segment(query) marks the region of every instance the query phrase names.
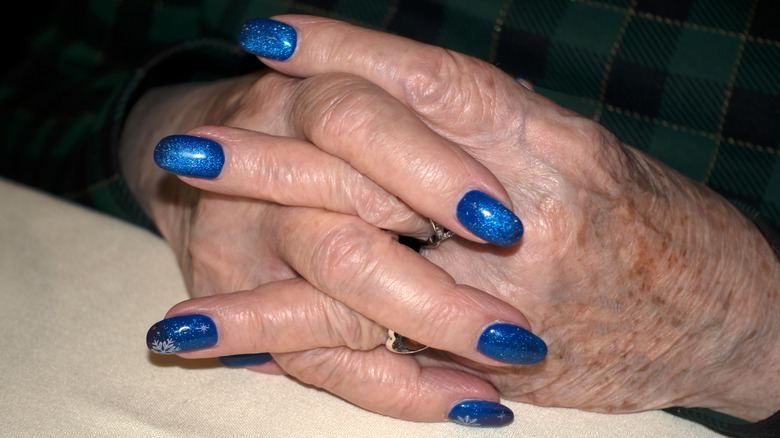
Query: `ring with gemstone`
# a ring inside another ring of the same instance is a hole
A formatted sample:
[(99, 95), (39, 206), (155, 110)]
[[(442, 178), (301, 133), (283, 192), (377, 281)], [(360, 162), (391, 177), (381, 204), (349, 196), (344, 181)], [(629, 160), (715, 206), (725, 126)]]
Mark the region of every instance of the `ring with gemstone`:
[(426, 241), (422, 244), (421, 248), (426, 249), (431, 249), (436, 248), (444, 241), (454, 236), (455, 234), (441, 225), (429, 218), (429, 220), (433, 229), (433, 235)]

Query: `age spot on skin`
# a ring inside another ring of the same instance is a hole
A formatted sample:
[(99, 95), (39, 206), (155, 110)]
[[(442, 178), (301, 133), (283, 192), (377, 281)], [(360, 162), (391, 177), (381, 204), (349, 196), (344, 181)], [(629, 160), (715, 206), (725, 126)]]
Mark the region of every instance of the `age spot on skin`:
[(657, 295), (653, 295), (651, 298), (651, 303), (659, 307), (663, 307), (667, 303), (666, 299)]

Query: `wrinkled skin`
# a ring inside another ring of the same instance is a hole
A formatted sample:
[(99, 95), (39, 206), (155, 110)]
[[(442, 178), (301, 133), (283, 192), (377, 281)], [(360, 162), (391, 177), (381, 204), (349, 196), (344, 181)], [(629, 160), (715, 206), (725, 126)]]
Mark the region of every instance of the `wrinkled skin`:
[[(325, 20), (307, 17), (284, 17), (300, 32), (300, 49), (288, 63), (266, 62), (274, 69), (294, 76), (313, 77), (343, 72), (373, 83), (400, 101), (438, 135), (453, 142), (493, 172), (505, 188), (527, 231), (519, 246), (503, 250), (455, 237), (423, 255), (454, 277), (455, 282), (485, 291), (521, 310), (533, 331), (550, 345), (547, 360), (535, 367), (492, 367), (447, 354), (414, 356), (422, 363), (465, 370), (490, 382), (507, 398), (539, 404), (612, 412), (629, 412), (673, 406), (708, 407), (750, 420), (762, 419), (780, 408), (780, 348), (774, 340), (780, 335), (778, 285), (780, 265), (758, 230), (723, 198), (620, 142), (598, 125), (561, 108), (523, 88), (491, 66), (465, 56)], [(256, 202), (203, 193), (193, 216), (181, 215), (166, 232), (179, 254), (189, 245), (196, 295), (244, 289), (295, 274), (264, 250), (263, 238), (246, 240), (242, 235), (261, 235), (252, 229), (265, 213)], [(179, 132), (204, 123), (244, 127), (279, 135), (300, 136), (301, 131), (267, 124), (268, 108), (284, 104), (286, 95), (254, 85), (264, 98), (260, 107), (248, 105), (252, 92), (222, 108), (242, 108), (216, 120), (205, 117), (175, 127)], [(364, 350), (379, 344), (376, 325), (342, 310), (350, 330), (334, 328), (345, 336), (342, 344)], [(401, 204), (388, 202), (387, 228), (400, 232), (423, 233), (419, 220)], [(372, 99), (338, 99), (331, 109), (336, 114), (365, 114)], [(329, 378), (307, 377), (328, 389), (349, 378), (324, 365), (325, 359), (319, 365)], [(282, 368), (294, 374), (319, 350), (280, 361)], [(318, 208), (347, 203), (352, 193), (335, 194)], [(328, 134), (345, 141), (353, 134), (342, 129), (330, 129)], [(257, 176), (258, 165), (244, 164), (246, 181)], [(219, 183), (187, 182), (219, 192)], [(241, 241), (244, 246), (226, 248), (214, 242)], [(355, 363), (346, 368), (351, 373), (368, 372)], [(171, 230), (191, 230), (187, 241)], [(264, 199), (249, 186), (242, 194)], [(355, 164), (357, 170), (370, 177), (370, 170)], [(338, 117), (322, 117), (323, 122), (343, 120)], [(338, 328), (341, 320), (330, 318), (329, 323)], [(184, 307), (191, 311), (201, 305), (196, 302)], [(446, 327), (450, 320), (430, 322)], [(437, 173), (428, 175), (434, 188)], [(224, 237), (227, 228), (237, 237)], [(244, 108), (252, 108), (248, 120)], [(210, 254), (201, 260), (195, 254)]]
[[(623, 145), (597, 126), (558, 111), (544, 121), (530, 121), (518, 136), (528, 148), (506, 145), (504, 154), (480, 158), (498, 175), (525, 175), (517, 181), (503, 181), (516, 204), (521, 206), (528, 233), (519, 249), (506, 253), (483, 251), (464, 241), (452, 242), (426, 255), (453, 275), (456, 281), (490, 291), (523, 310), (537, 333), (551, 345), (548, 359), (541, 367), (487, 375), (506, 397), (541, 404), (613, 412), (622, 412), (681, 405), (701, 406), (733, 389), (734, 375), (752, 376), (758, 381), (774, 372), (755, 363), (757, 358), (777, 357), (769, 340), (777, 338), (777, 326), (755, 324), (755, 320), (769, 321), (779, 308), (771, 285), (762, 281), (778, 271), (764, 241), (746, 221), (722, 199)], [(568, 151), (567, 156), (549, 158), (548, 148)], [(744, 417), (755, 411), (739, 411)], [(709, 406), (726, 410), (728, 405)], [(757, 247), (762, 257), (754, 258)], [(513, 125), (514, 120), (497, 124)], [(537, 151), (534, 142), (545, 148)]]

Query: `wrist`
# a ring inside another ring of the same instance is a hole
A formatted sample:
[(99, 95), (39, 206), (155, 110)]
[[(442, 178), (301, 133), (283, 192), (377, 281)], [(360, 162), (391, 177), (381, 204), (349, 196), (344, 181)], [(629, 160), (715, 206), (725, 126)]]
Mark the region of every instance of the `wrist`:
[(659, 274), (660, 282), (667, 289), (680, 291), (679, 299), (693, 301), (687, 306), (694, 311), (680, 316), (678, 333), (681, 341), (671, 354), (671, 363), (690, 364), (677, 370), (672, 378), (675, 388), (671, 388), (667, 402), (676, 406), (706, 408), (749, 421), (758, 421), (780, 410), (780, 343), (776, 342), (780, 335), (780, 262), (773, 249), (753, 222), (747, 218), (725, 199), (707, 188), (665, 170), (663, 166), (653, 167), (653, 160), (648, 160), (649, 175), (660, 174), (667, 176), (659, 179), (665, 184), (654, 191), (666, 194), (650, 204), (661, 229), (669, 230), (666, 241), (678, 250), (670, 252), (670, 270)]
[[(780, 272), (780, 259), (768, 242), (763, 238), (756, 238), (757, 243), (755, 251), (756, 271), (751, 291), (744, 291), (760, 296), (756, 317), (751, 319), (750, 331), (744, 347), (743, 366), (730, 377), (730, 386), (724, 386), (724, 393), (718, 398), (720, 406), (712, 406), (714, 410), (753, 422), (767, 418), (780, 410), (780, 333)], [(758, 229), (754, 228), (754, 234), (761, 235)]]
[(731, 288), (728, 298), (722, 305), (727, 314), (724, 320), (723, 344), (732, 348), (725, 347), (720, 368), (714, 373), (713, 384), (697, 407), (704, 407), (752, 422), (758, 421), (768, 417), (780, 410), (780, 341), (780, 326), (778, 320), (780, 310), (780, 259), (772, 246), (754, 223), (733, 209), (735, 218), (727, 231), (720, 240), (726, 244), (720, 250), (730, 255), (723, 258), (730, 261), (717, 267), (720, 286)]

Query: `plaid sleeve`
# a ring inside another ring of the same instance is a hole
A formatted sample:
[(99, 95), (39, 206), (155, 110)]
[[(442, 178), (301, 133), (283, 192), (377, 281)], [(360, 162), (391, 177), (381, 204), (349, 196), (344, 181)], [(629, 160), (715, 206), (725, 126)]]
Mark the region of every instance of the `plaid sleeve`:
[[(154, 226), (134, 200), (119, 172), (116, 154), (123, 121), (133, 104), (146, 90), (162, 85), (235, 76), (260, 67), (260, 62), (238, 49), (231, 34), (225, 32), (231, 26), (221, 26), (221, 17), (231, 17), (222, 7), (230, 4), (204, 1), (160, 2), (107, 0), (103, 1), (60, 1), (52, 8), (50, 21), (41, 32), (31, 37), (29, 50), (19, 64), (8, 70), (0, 84), (0, 129), (4, 160), (0, 160), (0, 175), (52, 193), (154, 231)], [(273, 6), (265, 12), (279, 12)]]
[(34, 40), (29, 58), (0, 84), (4, 156), (12, 157), (0, 164), (0, 174), (117, 214), (123, 209), (110, 182), (118, 176), (107, 164), (105, 131), (120, 96), (137, 69), (172, 46), (204, 37), (232, 40), (243, 20), (289, 12), (324, 15), (442, 46), (492, 62), (509, 73), (533, 82), (541, 94), (602, 124), (621, 139), (740, 204), (751, 206), (775, 224), (780, 224), (780, 123), (780, 28), (773, 19), (780, 16), (780, 4), (771, 0), (736, 1), (706, 0), (485, 0), (476, 3), (464, 0), (278, 0), (174, 1), (110, 0), (67, 2), (54, 10), (52, 23)]

